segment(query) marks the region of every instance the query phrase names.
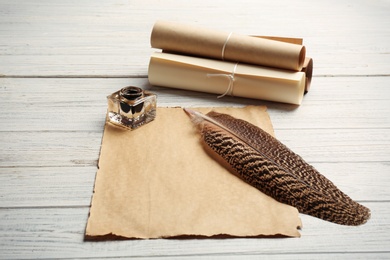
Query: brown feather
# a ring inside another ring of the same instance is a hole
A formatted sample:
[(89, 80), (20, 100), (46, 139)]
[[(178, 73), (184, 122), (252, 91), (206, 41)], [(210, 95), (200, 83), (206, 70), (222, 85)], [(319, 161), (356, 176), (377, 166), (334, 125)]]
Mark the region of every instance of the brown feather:
[(243, 120), (237, 119), (225, 114), (211, 112), (206, 115), (193, 111), (185, 109), (187, 113), (199, 127), (202, 139), (208, 147), (229, 164), (236, 174), (246, 182), (268, 195), (281, 202), (295, 207), (302, 213), (308, 214), (325, 220), (344, 225), (359, 225), (365, 223), (370, 217), (370, 210), (364, 206), (354, 201), (340, 190), (329, 180), (278, 140), (260, 128)]

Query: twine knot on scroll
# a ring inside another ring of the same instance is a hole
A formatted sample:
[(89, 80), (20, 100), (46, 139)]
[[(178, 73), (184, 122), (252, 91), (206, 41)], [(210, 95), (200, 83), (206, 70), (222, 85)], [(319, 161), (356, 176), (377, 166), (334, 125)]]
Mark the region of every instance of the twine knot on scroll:
[(225, 73), (215, 74), (209, 73), (208, 72), (207, 77), (227, 77), (229, 80), (229, 84), (225, 92), (217, 97), (217, 98), (221, 98), (227, 95), (233, 96), (233, 90), (236, 70), (238, 65), (238, 61), (235, 65), (231, 74), (223, 74)]

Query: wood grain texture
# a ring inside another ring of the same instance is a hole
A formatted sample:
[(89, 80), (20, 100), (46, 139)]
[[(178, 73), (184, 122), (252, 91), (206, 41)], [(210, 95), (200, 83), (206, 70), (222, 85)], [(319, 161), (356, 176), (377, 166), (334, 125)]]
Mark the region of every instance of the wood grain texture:
[(313, 82), (314, 86), (308, 94), (304, 97), (303, 104), (300, 106), (233, 97), (225, 97), (217, 100), (217, 95), (151, 86), (149, 84), (147, 78), (87, 78), (0, 78), (0, 94), (3, 98), (0, 107), (0, 111), (13, 111), (6, 113), (0, 113), (0, 131), (101, 131), (107, 104), (106, 96), (125, 86), (133, 85), (154, 91), (158, 96), (158, 106), (181, 106), (188, 107), (211, 106), (229, 106), (266, 105), (274, 123), (274, 128), (278, 130), (295, 128), (300, 129), (311, 129), (315, 128), (328, 129), (342, 128), (346, 129), (357, 128), (390, 128), (390, 105), (390, 89), (388, 85), (388, 77), (314, 77)]
[[(300, 215), (305, 226), (301, 230), (302, 237), (298, 239), (204, 239), (178, 239), (170, 239), (94, 242), (83, 242), (83, 234), (89, 208), (46, 208), (30, 209), (28, 214), (24, 214), (24, 209), (4, 209), (0, 211), (0, 216), (2, 220), (0, 224), (0, 232), (4, 235), (0, 241), (0, 247), (8, 249), (2, 252), (2, 257), (8, 259), (30, 259), (43, 257), (48, 258), (61, 258), (58, 256), (65, 256), (69, 258), (105, 258), (110, 257), (117, 258), (126, 256), (143, 257), (163, 256), (168, 257), (190, 257), (225, 256), (229, 255), (244, 256), (248, 254), (253, 256), (266, 255), (291, 255), (295, 258), (305, 258), (305, 254), (321, 255), (325, 252), (332, 254), (342, 253), (351, 257), (358, 253), (365, 253), (367, 257), (376, 252), (380, 253), (387, 252), (390, 240), (387, 234), (382, 229), (387, 227), (390, 213), (386, 203), (365, 203), (373, 212), (372, 220), (363, 226), (351, 228), (334, 224), (304, 215)], [(348, 240), (348, 243), (339, 243), (344, 240)]]
[(248, 1), (227, 3), (221, 0), (209, 2), (151, 1), (138, 0), (129, 2), (123, 1), (114, 1), (97, 4), (90, 0), (59, 2), (33, 1), (19, 0), (21, 1), (2, 1), (0, 15), (0, 24), (4, 29), (0, 42), (0, 51), (3, 60), (0, 64), (0, 75), (93, 75), (130, 76), (147, 74), (147, 65), (151, 51), (149, 38), (152, 26), (157, 19), (165, 19), (212, 27), (217, 29), (245, 34), (254, 34), (296, 37), (302, 37), (308, 48), (308, 56), (315, 57), (315, 75), (389, 75), (390, 58), (389, 54), (389, 39), (386, 16), (390, 10), (387, 0), (373, 3), (364, 0), (354, 1), (316, 1), (316, 5), (301, 1), (295, 1), (293, 5), (282, 0), (267, 2)]
[[(386, 0), (371, 1), (363, 0), (321, 0), (310, 3), (304, 0), (244, 1), (113, 0), (102, 2), (88, 0), (52, 1), (2, 0), (0, 4), (0, 157), (0, 259), (22, 259), (111, 258), (132, 257), (144, 259), (170, 259), (174, 257), (182, 259), (233, 259), (240, 258), (293, 259), (357, 259), (390, 258), (390, 189), (390, 87), (390, 31), (389, 22), (390, 2)], [(302, 215), (304, 225), (300, 239), (214, 239), (109, 241), (96, 243), (82, 241), (88, 215), (104, 123), (107, 95), (126, 85), (135, 85), (157, 92), (159, 106), (184, 106), (188, 107), (266, 105), (278, 138), (315, 167), (350, 196), (372, 210), (372, 218), (367, 224), (357, 228), (343, 227)], [(300, 107), (270, 102), (230, 97), (217, 100), (215, 95), (149, 86), (147, 78), (147, 70), (150, 54), (155, 51), (150, 46), (149, 39), (152, 26), (157, 19), (177, 21), (245, 34), (302, 37), (307, 48), (307, 55), (314, 58), (314, 76), (311, 89)]]
[[(0, 208), (17, 207), (17, 208), (30, 207), (76, 207), (81, 206), (88, 207), (90, 204), (95, 176), (97, 170), (97, 166), (81, 166), (49, 167), (7, 167), (1, 168), (0, 183), (6, 183), (0, 191)], [(360, 163), (326, 162), (321, 163), (314, 163), (315, 167), (329, 179), (354, 199), (358, 201), (376, 201), (383, 202), (390, 201), (390, 194), (386, 191), (390, 183), (387, 172), (390, 172), (390, 164), (385, 162), (371, 163), (364, 162)]]

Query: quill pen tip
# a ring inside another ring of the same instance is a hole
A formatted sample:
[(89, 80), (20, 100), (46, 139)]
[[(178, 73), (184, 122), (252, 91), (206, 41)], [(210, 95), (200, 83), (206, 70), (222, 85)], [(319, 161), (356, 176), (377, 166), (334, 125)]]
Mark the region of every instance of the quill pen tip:
[(203, 114), (197, 111), (192, 110), (187, 108), (183, 108), (183, 109), (188, 116), (192, 119), (198, 118), (198, 117), (202, 118), (204, 117)]
[(195, 112), (195, 111), (192, 110), (187, 108), (183, 108), (183, 109), (187, 115), (191, 117), (194, 116)]
[(188, 116), (189, 116), (191, 120), (195, 125), (200, 125), (206, 118), (207, 120), (207, 116), (204, 115), (200, 112), (185, 108), (183, 108), (183, 109)]

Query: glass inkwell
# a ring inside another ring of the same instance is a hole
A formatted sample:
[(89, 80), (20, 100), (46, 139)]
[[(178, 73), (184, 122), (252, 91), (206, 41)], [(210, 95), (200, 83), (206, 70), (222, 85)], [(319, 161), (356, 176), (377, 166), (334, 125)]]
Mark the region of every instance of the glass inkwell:
[(123, 127), (131, 130), (139, 127), (153, 120), (156, 116), (156, 106), (157, 96), (149, 91), (145, 91), (138, 87), (128, 86), (108, 96), (107, 95), (108, 104), (108, 108), (107, 119), (112, 125)]

